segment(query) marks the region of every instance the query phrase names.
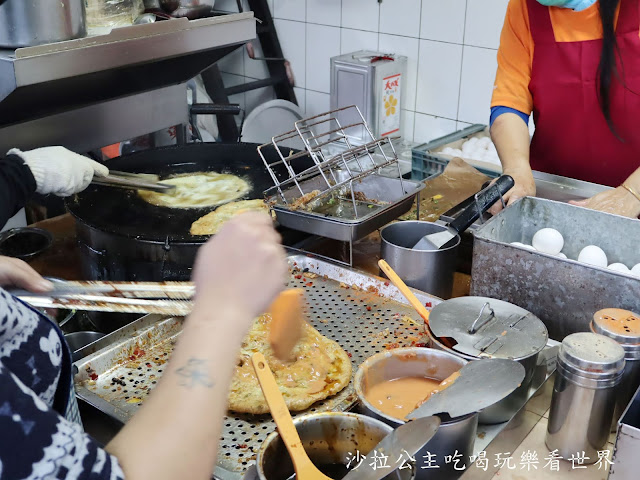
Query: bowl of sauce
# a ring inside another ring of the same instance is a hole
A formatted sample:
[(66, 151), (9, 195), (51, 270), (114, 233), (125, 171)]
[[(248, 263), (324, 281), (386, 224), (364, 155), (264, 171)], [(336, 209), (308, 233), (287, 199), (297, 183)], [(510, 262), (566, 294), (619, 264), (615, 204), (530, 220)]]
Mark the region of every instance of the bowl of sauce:
[[(330, 412), (306, 415), (293, 419), (303, 446), (311, 461), (326, 475), (335, 480), (341, 480), (345, 475), (360, 462), (354, 460), (356, 453), (367, 456), (371, 451), (385, 436), (393, 431), (392, 427), (379, 420), (369, 417), (352, 413), (341, 413)], [(296, 478), (292, 461), (277, 431), (268, 436), (257, 455), (257, 469), (260, 480), (291, 480)], [(384, 478), (396, 480), (414, 480), (414, 468), (397, 471)], [(361, 468), (369, 468), (370, 459), (362, 463)]]
[[(449, 353), (431, 348), (411, 347), (385, 351), (368, 358), (359, 368), (354, 379), (354, 385), (358, 400), (357, 412), (382, 421), (394, 428), (405, 423), (405, 418), (434, 391), (441, 390), (440, 383), (462, 368), (468, 361)], [(460, 472), (455, 470), (452, 463), (445, 463), (443, 459), (458, 450), (466, 466), (473, 451), (478, 421), (478, 414), (474, 413), (462, 417), (452, 418), (446, 414), (440, 415), (442, 424), (436, 434), (415, 457), (422, 459), (426, 454), (436, 455), (436, 463), (439, 467), (438, 478), (446, 479), (459, 477)], [(434, 473), (432, 469), (416, 469), (416, 479), (426, 479)]]

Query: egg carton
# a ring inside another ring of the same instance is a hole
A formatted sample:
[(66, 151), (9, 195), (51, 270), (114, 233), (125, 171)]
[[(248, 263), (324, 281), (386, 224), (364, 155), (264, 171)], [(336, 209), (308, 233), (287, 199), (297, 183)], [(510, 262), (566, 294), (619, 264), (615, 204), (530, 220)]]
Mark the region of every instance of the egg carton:
[(493, 178), (498, 177), (501, 173), (501, 165), (495, 147), (491, 141), (488, 126), (481, 124), (476, 124), (461, 130), (447, 135), (427, 143), (419, 145), (412, 150), (412, 176), (416, 179), (422, 179), (443, 172), (449, 162), (455, 157), (459, 157), (486, 175)]

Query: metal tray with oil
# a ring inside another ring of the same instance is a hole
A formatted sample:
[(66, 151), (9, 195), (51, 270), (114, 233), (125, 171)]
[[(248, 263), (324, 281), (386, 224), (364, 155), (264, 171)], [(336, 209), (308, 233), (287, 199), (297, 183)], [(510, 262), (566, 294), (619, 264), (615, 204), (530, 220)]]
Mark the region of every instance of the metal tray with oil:
[[(424, 341), (422, 321), (394, 286), (382, 279), (320, 260), (300, 255), (289, 257), (291, 271), (289, 286), (304, 288), (309, 308), (308, 320), (320, 333), (338, 342), (352, 358), (353, 373), (366, 358), (387, 348), (415, 345)], [(100, 340), (104, 348), (75, 363), (79, 373), (75, 377), (78, 397), (110, 416), (124, 423), (132, 417), (161, 376), (174, 343), (181, 330), (182, 322), (180, 318), (166, 318), (149, 315)], [(254, 460), (262, 442), (276, 427), (269, 415), (253, 416), (229, 412), (224, 422), (215, 477), (223, 480), (240, 478)], [(309, 409), (298, 414), (327, 411), (346, 411), (355, 404), (356, 398), (352, 383), (336, 396), (315, 404)], [(442, 300), (414, 290), (420, 301), (434, 305)]]
[[(356, 208), (358, 215), (356, 216), (350, 200), (341, 202), (334, 207), (318, 211), (294, 210), (283, 203), (279, 196), (274, 196), (267, 200), (273, 203), (272, 208), (276, 215), (279, 224), (285, 227), (328, 238), (345, 242), (358, 240), (409, 211), (417, 194), (425, 187), (424, 183), (404, 179), (394, 178), (377, 175), (370, 175), (357, 181), (354, 187), (358, 192), (362, 192), (371, 203), (359, 202)], [(317, 182), (317, 188), (322, 188), (321, 181), (317, 178), (309, 181), (305, 184), (305, 189), (311, 191), (316, 188), (312, 182)], [(289, 196), (293, 199), (297, 192), (293, 188), (284, 193), (285, 197)]]

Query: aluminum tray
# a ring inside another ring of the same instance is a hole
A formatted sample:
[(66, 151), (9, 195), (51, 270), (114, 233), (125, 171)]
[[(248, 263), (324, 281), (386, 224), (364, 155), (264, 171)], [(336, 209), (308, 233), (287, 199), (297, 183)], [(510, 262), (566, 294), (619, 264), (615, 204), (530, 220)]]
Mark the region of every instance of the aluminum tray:
[[(551, 338), (561, 341), (566, 335), (580, 331), (588, 331), (593, 314), (600, 309), (612, 307), (640, 311), (640, 277), (592, 266), (575, 261), (582, 247), (592, 244), (600, 246), (608, 256), (609, 263), (620, 262), (630, 266), (640, 262), (638, 243), (640, 236), (640, 221), (549, 200), (527, 197), (515, 203), (477, 229), (474, 240), (471, 294), (497, 298), (513, 303), (535, 314), (546, 324)], [(511, 245), (511, 241), (530, 244), (535, 231), (547, 227), (556, 228), (565, 238), (564, 252), (570, 259), (565, 259)]]
[[(288, 258), (293, 271), (288, 285), (305, 288), (310, 309), (309, 320), (318, 331), (339, 343), (352, 356), (353, 372), (368, 357), (391, 346), (406, 346), (423, 341), (423, 322), (397, 290), (383, 279), (305, 256), (293, 256)], [(133, 400), (146, 397), (160, 376), (170, 352), (172, 343), (181, 331), (181, 319), (147, 316), (100, 340), (106, 347), (77, 362), (76, 389), (78, 397), (110, 416), (124, 423), (136, 412), (141, 402)], [(270, 416), (235, 415), (230, 413), (225, 419), (215, 476), (220, 479), (239, 479), (254, 460), (262, 442), (276, 427)], [(318, 403), (299, 415), (311, 412), (349, 410), (357, 400), (351, 384), (338, 395)], [(434, 305), (442, 300), (414, 290), (420, 301)], [(86, 368), (90, 367), (100, 376), (91, 386)], [(144, 355), (134, 361), (129, 360), (136, 349), (145, 351)], [(123, 377), (126, 387), (112, 384), (111, 379)]]
[[(358, 181), (354, 189), (364, 193), (367, 198), (388, 204), (358, 218), (338, 218), (301, 210), (292, 210), (287, 206), (283, 204), (279, 196), (273, 196), (266, 201), (273, 202), (272, 210), (276, 213), (278, 222), (284, 227), (340, 241), (351, 242), (357, 241), (409, 211), (417, 194), (425, 187), (424, 183), (420, 182), (377, 175), (370, 175)], [(313, 179), (305, 184), (305, 191), (311, 191), (317, 188), (311, 182), (318, 181), (318, 189), (322, 188), (319, 179)], [(298, 195), (297, 190), (291, 189), (285, 193), (285, 197)]]

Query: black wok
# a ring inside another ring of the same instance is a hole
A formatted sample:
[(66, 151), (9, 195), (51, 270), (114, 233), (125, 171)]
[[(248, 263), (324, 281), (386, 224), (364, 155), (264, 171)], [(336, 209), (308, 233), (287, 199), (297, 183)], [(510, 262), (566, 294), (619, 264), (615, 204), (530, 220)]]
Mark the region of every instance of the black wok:
[[(151, 205), (141, 199), (135, 191), (92, 185), (86, 190), (67, 201), (67, 207), (77, 221), (77, 234), (82, 255), (84, 275), (90, 279), (144, 281), (188, 280), (197, 250), (209, 236), (192, 236), (189, 232), (192, 223), (215, 208), (175, 209)], [(263, 191), (273, 186), (273, 182), (257, 151), (257, 144), (234, 144), (200, 143), (149, 150), (128, 155), (109, 161), (107, 165), (113, 170), (141, 173), (154, 173), (163, 177), (183, 173), (210, 171), (238, 175), (248, 180), (253, 189), (242, 199), (263, 198)], [(270, 148), (268, 161), (275, 161), (276, 152)], [(287, 235), (300, 236), (300, 233), (282, 232), (286, 239)], [(284, 167), (278, 174), (283, 175)]]

